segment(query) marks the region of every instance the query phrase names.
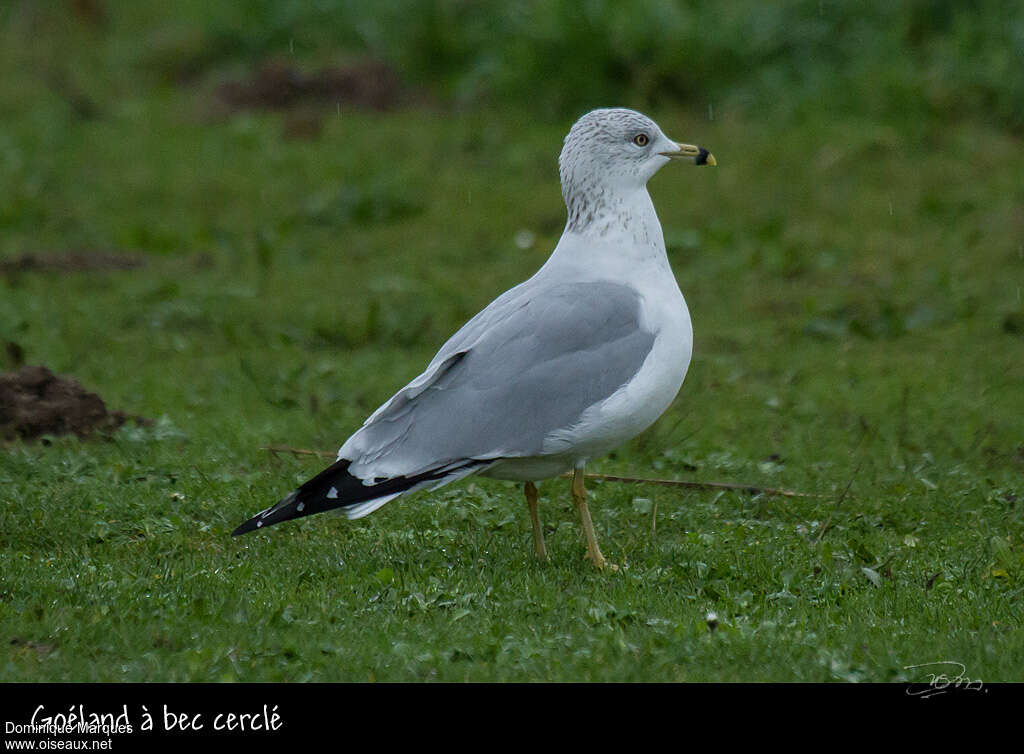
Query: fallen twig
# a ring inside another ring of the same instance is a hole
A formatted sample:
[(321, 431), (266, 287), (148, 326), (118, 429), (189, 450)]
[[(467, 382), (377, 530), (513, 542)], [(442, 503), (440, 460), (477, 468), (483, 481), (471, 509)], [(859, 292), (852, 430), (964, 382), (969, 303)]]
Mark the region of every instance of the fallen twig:
[[(788, 490), (763, 487), (747, 484), (715, 482), (706, 482), (628, 477), (593, 473), (586, 473), (585, 478), (589, 480), (637, 484), (652, 484), (660, 486), (697, 488), (702, 489), (721, 489), (746, 491), (751, 494), (762, 494), (790, 497), (822, 497), (822, 495), (811, 493), (805, 493)], [(312, 455), (322, 457), (333, 457), (337, 454), (332, 452), (289, 447), (285, 446), (267, 446), (263, 449), (275, 454), (282, 453), (288, 453), (294, 455)], [(571, 473), (567, 473), (563, 477), (571, 477)]]
[(294, 455), (313, 455), (321, 457), (332, 457), (337, 455), (333, 452), (296, 448), (284, 446), (267, 446), (260, 448), (275, 454), (284, 453), (288, 453)]
[(760, 487), (748, 484), (713, 482), (705, 482), (662, 479), (640, 478), (588, 473), (585, 478), (594, 480), (638, 484), (652, 484), (661, 486), (699, 488), (704, 489), (726, 489), (746, 491), (752, 494), (760, 493), (790, 497), (821, 497), (819, 495), (772, 488)]

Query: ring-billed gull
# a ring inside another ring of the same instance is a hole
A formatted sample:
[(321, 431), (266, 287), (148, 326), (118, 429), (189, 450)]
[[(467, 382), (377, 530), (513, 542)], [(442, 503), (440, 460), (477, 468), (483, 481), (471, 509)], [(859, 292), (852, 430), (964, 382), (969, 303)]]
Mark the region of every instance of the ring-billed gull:
[(668, 262), (661, 226), (646, 188), (647, 181), (671, 159), (689, 158), (698, 165), (716, 165), (714, 157), (703, 148), (670, 140), (650, 118), (628, 109), (599, 109), (582, 116), (569, 130), (558, 163), (568, 218), (562, 237), (546, 263), (529, 279), (498, 297), (445, 343), (424, 371), (377, 410), (340, 448), (336, 462), (281, 500), (236, 528), (234, 536), (299, 517), (339, 508), (350, 518), (362, 517), (400, 495), (440, 486), (474, 474), (524, 482), (537, 557), (547, 559), (539, 517), (536, 481), (572, 471), (571, 493), (581, 518), (589, 560), (600, 569), (608, 565), (598, 546), (586, 500), (583, 471), (588, 460), (605, 454), (646, 429), (665, 411), (680, 389), (692, 355), (692, 328), (688, 310)]

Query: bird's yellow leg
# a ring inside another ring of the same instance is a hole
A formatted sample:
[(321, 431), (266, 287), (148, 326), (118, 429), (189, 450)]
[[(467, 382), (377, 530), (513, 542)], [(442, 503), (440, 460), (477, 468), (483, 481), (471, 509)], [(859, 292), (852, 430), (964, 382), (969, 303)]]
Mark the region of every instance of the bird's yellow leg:
[(539, 515), (538, 490), (533, 482), (527, 481), (524, 485), (524, 492), (529, 509), (533, 532), (534, 547), (537, 557), (540, 561), (544, 562), (548, 559), (542, 530)]
[(573, 501), (580, 515), (587, 546), (587, 558), (599, 569), (608, 568), (612, 570), (618, 570), (618, 566), (608, 562), (600, 551), (586, 499), (586, 493), (584, 483), (584, 472), (582, 467), (574, 469), (571, 486)]

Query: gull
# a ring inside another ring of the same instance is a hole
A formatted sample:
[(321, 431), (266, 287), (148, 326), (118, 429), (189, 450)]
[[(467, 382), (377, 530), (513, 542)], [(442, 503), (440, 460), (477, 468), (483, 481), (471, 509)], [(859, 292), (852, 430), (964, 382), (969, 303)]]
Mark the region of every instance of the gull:
[(669, 265), (661, 227), (645, 184), (669, 161), (685, 159), (699, 165), (717, 164), (707, 149), (670, 140), (653, 120), (633, 110), (615, 108), (590, 111), (570, 128), (558, 160), (567, 220), (562, 236), (546, 263), (529, 279), (502, 294), (455, 333), (420, 374), (375, 411), (341, 447), (335, 462), (272, 506), (237, 527), (235, 536), (334, 508), (354, 519), (367, 515), (399, 496), (439, 487), (474, 474), (522, 482), (531, 521), (536, 557), (547, 561), (536, 482), (571, 472), (571, 495), (580, 516), (588, 558), (597, 568), (616, 568), (601, 554), (586, 498), (583, 469), (589, 460), (601, 457), (646, 429), (666, 410), (681, 388), (692, 355), (692, 326), (687, 306)]

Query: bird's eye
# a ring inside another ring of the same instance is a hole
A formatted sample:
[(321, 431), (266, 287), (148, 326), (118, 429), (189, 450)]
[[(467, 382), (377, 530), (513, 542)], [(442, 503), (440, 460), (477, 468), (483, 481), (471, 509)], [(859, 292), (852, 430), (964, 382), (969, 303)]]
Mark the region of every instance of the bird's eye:
[(646, 146), (649, 142), (649, 137), (644, 133), (639, 133), (633, 138), (633, 143), (640, 147)]

